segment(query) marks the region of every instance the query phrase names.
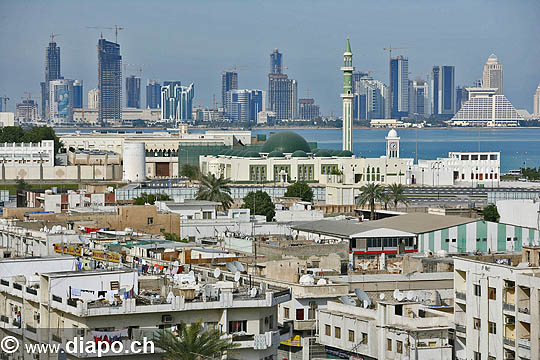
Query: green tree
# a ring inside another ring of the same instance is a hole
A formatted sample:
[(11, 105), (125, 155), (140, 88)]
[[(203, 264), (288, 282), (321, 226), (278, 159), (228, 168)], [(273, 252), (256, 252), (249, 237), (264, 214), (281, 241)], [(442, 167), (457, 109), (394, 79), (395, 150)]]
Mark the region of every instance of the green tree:
[(390, 203), (392, 199), (391, 198), (389, 193), (387, 192), (383, 192), (383, 194), (381, 196), (380, 203), (384, 205), (384, 209), (387, 210), (388, 208), (388, 203)]
[(285, 194), (285, 197), (298, 197), (302, 199), (302, 201), (307, 201), (311, 202), (313, 198), (313, 192), (311, 188), (307, 183), (303, 182), (297, 182), (287, 187), (287, 190)]
[(483, 217), (484, 221), (494, 222), (498, 222), (500, 218), (496, 205), (492, 204), (488, 204), (483, 210)]
[(27, 183), (26, 183), (24, 179), (17, 179), (16, 184), (16, 189), (19, 190), (28, 190), (30, 187), (31, 186)]
[(154, 205), (156, 201), (167, 201), (172, 199), (166, 194), (156, 194), (158, 195), (143, 193), (138, 197), (134, 199), (134, 205), (143, 205), (147, 204)]
[(357, 201), (358, 206), (363, 206), (368, 202), (370, 209), (370, 220), (375, 220), (375, 203), (380, 201), (384, 199), (384, 189), (382, 185), (373, 183), (368, 183), (360, 188), (360, 195)]
[(270, 196), (266, 192), (262, 191), (255, 192), (249, 192), (243, 199), (243, 203), (241, 208), (246, 208), (250, 209), (252, 215), (262, 215), (266, 216), (266, 220), (270, 221), (274, 218), (275, 214), (275, 207)]
[(397, 208), (397, 207), (400, 202), (404, 204), (405, 205), (407, 205), (409, 201), (407, 196), (405, 193), (405, 187), (401, 184), (393, 183), (395, 184), (391, 184), (388, 188), (388, 195), (390, 199), (394, 204), (394, 208), (398, 209)]
[(180, 172), (180, 176), (183, 176), (188, 178), (191, 180), (195, 180), (199, 179), (200, 175), (200, 172), (198, 166), (193, 165), (186, 163), (181, 166)]
[(228, 185), (229, 179), (224, 179), (223, 177), (217, 178), (212, 174), (207, 175), (202, 175), (200, 179), (199, 188), (196, 199), (201, 200), (205, 200), (209, 201), (220, 202), (224, 211), (227, 211), (231, 206), (233, 202), (231, 195), (231, 190)]
[(18, 143), (22, 142), (27, 143), (38, 143), (42, 140), (54, 140), (54, 145), (55, 153), (57, 153), (62, 146), (60, 139), (56, 135), (54, 129), (50, 127), (33, 127), (25, 131), (21, 126), (9, 126), (0, 129), (0, 143), (3, 142), (13, 143), (14, 142)]
[(168, 330), (164, 330), (159, 333), (156, 345), (160, 348), (165, 351), (165, 358), (171, 360), (195, 360), (200, 358), (205, 359), (221, 359), (225, 354), (230, 360), (230, 352), (237, 348), (238, 344), (233, 343), (231, 338), (222, 338), (218, 329), (203, 329), (200, 319), (198, 322), (187, 325), (183, 323), (179, 326), (178, 335)]

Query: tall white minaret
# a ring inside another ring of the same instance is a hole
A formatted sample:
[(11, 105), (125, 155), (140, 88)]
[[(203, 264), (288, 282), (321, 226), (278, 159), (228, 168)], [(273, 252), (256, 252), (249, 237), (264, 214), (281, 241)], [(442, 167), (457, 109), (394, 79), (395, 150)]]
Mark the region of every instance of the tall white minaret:
[(343, 150), (347, 150), (352, 152), (353, 148), (352, 133), (352, 108), (354, 93), (353, 95), (352, 82), (352, 74), (354, 70), (352, 63), (352, 55), (349, 39), (347, 39), (346, 50), (344, 53), (344, 64), (341, 68), (344, 74), (344, 91), (341, 95), (343, 106), (342, 118), (343, 120)]

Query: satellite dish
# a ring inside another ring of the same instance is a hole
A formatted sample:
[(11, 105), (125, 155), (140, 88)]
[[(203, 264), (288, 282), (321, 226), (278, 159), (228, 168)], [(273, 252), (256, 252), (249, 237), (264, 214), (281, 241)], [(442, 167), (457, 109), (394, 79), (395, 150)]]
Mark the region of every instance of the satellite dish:
[(240, 272), (238, 271), (236, 271), (234, 277), (234, 281), (237, 282), (240, 280)]
[(229, 262), (227, 262), (226, 265), (227, 270), (228, 270), (233, 273), (234, 273), (238, 270), (234, 265), (233, 263)]
[(364, 308), (369, 308), (367, 307), (371, 306), (371, 300), (365, 291), (362, 290), (358, 288), (355, 288), (354, 290), (355, 294), (360, 301), (363, 305)]
[(217, 278), (215, 279), (219, 278), (221, 274), (221, 270), (218, 268), (217, 267), (214, 271), (213, 276), (214, 274), (214, 278)]
[(415, 299), (415, 295), (416, 295), (414, 291), (410, 290), (409, 290), (406, 295), (407, 300), (409, 301), (413, 301)]
[(393, 298), (397, 300), (399, 292), (398, 288), (397, 290), (396, 288), (393, 292)]
[(380, 293), (379, 295), (379, 299), (382, 300), (386, 299), (385, 298), (385, 294), (384, 293)]
[(234, 260), (233, 263), (236, 268), (242, 273), (246, 272), (245, 268), (244, 267), (238, 260)]
[(434, 290), (431, 295), (431, 303), (437, 306), (439, 306), (443, 305), (442, 300), (440, 293), (436, 290)]
[(250, 291), (250, 297), (254, 298), (255, 297), (257, 296), (257, 288), (252, 288)]
[(312, 276), (305, 274), (307, 275), (302, 275), (299, 280), (299, 283), (303, 285), (313, 285), (314, 283), (314, 279)]
[(179, 262), (176, 260), (173, 264), (174, 267), (179, 267)]
[(317, 285), (326, 285), (327, 283), (328, 282), (324, 279), (322, 278), (317, 281)]
[(405, 296), (403, 293), (399, 292), (397, 297), (397, 301), (401, 302), (402, 301), (404, 300)]
[(345, 295), (340, 297), (341, 302), (347, 305), (354, 306), (356, 306), (356, 303), (352, 297)]

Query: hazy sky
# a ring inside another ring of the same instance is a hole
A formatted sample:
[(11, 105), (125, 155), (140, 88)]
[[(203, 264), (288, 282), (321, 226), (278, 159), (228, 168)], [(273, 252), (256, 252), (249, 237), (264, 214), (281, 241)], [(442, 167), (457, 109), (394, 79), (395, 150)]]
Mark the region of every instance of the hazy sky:
[[(97, 63), (96, 44), (101, 31), (85, 27), (121, 25), (127, 28), (118, 34), (124, 63), (144, 65), (143, 79), (174, 80), (195, 84), (195, 104), (212, 105), (212, 93), (220, 100), (220, 73), (236, 64), (239, 68), (239, 87), (266, 89), (270, 52), (277, 47), (284, 55), (284, 64), (289, 77), (298, 80), (298, 97), (305, 97), (307, 88), (325, 114), (332, 110), (337, 114), (341, 113), (342, 74), (339, 70), (345, 45), (345, 37), (350, 36), (356, 70), (371, 71), (375, 78), (388, 82), (388, 53), (382, 50), (389, 45), (413, 47), (401, 53), (409, 57), (410, 78), (426, 75), (433, 65), (456, 65), (456, 85), (468, 85), (481, 76), (483, 65), (492, 52), (497, 54), (504, 70), (504, 93), (516, 107), (532, 110), (532, 97), (540, 81), (540, 1), (476, 0), (437, 1), (431, 0), (368, 0), (333, 1), (323, 0), (199, 0), (183, 1), (90, 0), (36, 1), (0, 0), (0, 94), (10, 96), (9, 110), (24, 96), (24, 91), (31, 91), (34, 98), (39, 99), (39, 82), (43, 80), (45, 48), (51, 32), (63, 34), (56, 39), (61, 49), (61, 68), (63, 77), (84, 80), (85, 99), (88, 90), (97, 86)], [(103, 30), (105, 38), (114, 40), (114, 32)], [(145, 105), (145, 92), (143, 87), (141, 102)]]

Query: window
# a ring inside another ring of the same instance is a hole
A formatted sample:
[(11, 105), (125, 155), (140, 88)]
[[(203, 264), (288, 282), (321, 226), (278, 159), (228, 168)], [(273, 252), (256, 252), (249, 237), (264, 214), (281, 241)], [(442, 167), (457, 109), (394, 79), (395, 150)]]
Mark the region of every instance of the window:
[(396, 341), (396, 352), (401, 354), (402, 352), (403, 354), (403, 345), (402, 341)]
[(210, 211), (203, 211), (203, 219), (212, 219), (212, 212)]
[(453, 238), (452, 241), (454, 244), (456, 242), (456, 238)]
[(334, 326), (334, 334), (335, 338), (340, 339), (341, 337), (341, 328), (336, 326), (335, 328)]
[(355, 342), (355, 334), (354, 330), (350, 330), (349, 328), (348, 333), (348, 338), (349, 342)]
[(511, 237), (507, 237), (507, 241), (511, 241)]
[(327, 324), (325, 326), (325, 335), (327, 336), (331, 336), (331, 326)]
[(303, 308), (301, 309), (296, 309), (296, 320), (304, 320), (304, 310)]
[(476, 242), (480, 242), (481, 239), (480, 238), (476, 238)]
[(368, 335), (367, 333), (363, 333), (361, 334), (362, 336), (360, 344), (367, 345), (368, 343)]
[(496, 323), (494, 322), (488, 322), (488, 330), (490, 334), (496, 334)]
[(402, 316), (403, 314), (403, 305), (395, 305), (394, 310), (395, 315)]
[(478, 160), (478, 155), (471, 155), (471, 160)]
[(496, 357), (489, 355), (488, 358), (488, 360), (496, 360)]
[(247, 320), (241, 320), (239, 321), (229, 321), (229, 334), (233, 333), (242, 332), (242, 331), (245, 332), (247, 331)]
[(446, 238), (445, 241), (447, 243), (449, 243), (449, 238)]
[(481, 329), (481, 322), (479, 318), (473, 318), (473, 325), (474, 329), (479, 330)]
[(387, 338), (387, 351), (392, 351), (392, 339)]
[(285, 319), (289, 319), (290, 317), (290, 309), (288, 307), (284, 307), (284, 317)]
[(149, 225), (153, 224), (153, 217), (148, 217), (147, 220), (147, 224)]
[(110, 284), (110, 290), (118, 290), (119, 288), (119, 282), (117, 281), (111, 281)]
[(490, 300), (496, 300), (496, 289), (491, 287), (489, 287), (488, 290), (488, 296)]
[(474, 356), (473, 357), (474, 360), (481, 360), (481, 355), (480, 353), (475, 351), (474, 353), (473, 351)]
[(480, 155), (480, 160), (488, 160), (488, 156), (487, 154), (484, 154)]
[(474, 295), (477, 296), (481, 296), (481, 288), (479, 284), (474, 284)]

